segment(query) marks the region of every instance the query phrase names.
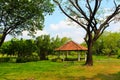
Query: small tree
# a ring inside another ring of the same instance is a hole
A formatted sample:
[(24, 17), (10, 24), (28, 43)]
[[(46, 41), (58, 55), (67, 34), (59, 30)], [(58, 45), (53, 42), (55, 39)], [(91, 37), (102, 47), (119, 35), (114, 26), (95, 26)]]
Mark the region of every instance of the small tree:
[(22, 34), (22, 31), (26, 30), (28, 31), (30, 35), (34, 35), (32, 34), (36, 32), (35, 31), (39, 29), (41, 30), (43, 27), (44, 20), (44, 16), (47, 14), (51, 14), (53, 11), (53, 4), (51, 4), (50, 0), (0, 0), (0, 34), (2, 34), (2, 36), (0, 36), (0, 46), (1, 46), (5, 39), (8, 34), (13, 35), (18, 35)]
[(21, 62), (32, 61), (33, 60), (32, 57), (33, 55), (32, 54), (35, 50), (36, 48), (35, 47), (34, 40), (29, 39), (31, 40), (26, 40), (20, 39), (22, 40), (14, 39), (14, 37), (11, 41), (11, 44), (9, 45), (10, 51), (9, 49), (9, 53), (16, 54), (17, 56), (17, 61), (15, 62)]
[(35, 42), (36, 42), (37, 47), (39, 56), (41, 60), (46, 60), (47, 58), (47, 56), (51, 46), (51, 42), (50, 37), (49, 35), (42, 35), (38, 37), (37, 37)]
[[(103, 32), (109, 25), (109, 23), (115, 20), (115, 18), (120, 18), (119, 13), (120, 15), (120, 4), (118, 4), (117, 5), (116, 0), (109, 0), (114, 2), (112, 3), (114, 4), (112, 8), (113, 8), (113, 9), (109, 11), (109, 14), (106, 10), (105, 12), (105, 6), (101, 5), (107, 0), (67, 0), (67, 1), (65, 0), (53, 0), (59, 7), (62, 12), (70, 19), (74, 22), (76, 23), (86, 31), (86, 35), (84, 39), (87, 44), (88, 48), (87, 59), (85, 65), (92, 66), (93, 64), (92, 53), (92, 49), (94, 42), (96, 42), (97, 39), (101, 36)], [(109, 6), (106, 8), (111, 8), (112, 4), (111, 6)], [(65, 2), (66, 1), (66, 4), (61, 4)], [(105, 15), (108, 14), (110, 15)]]
[(0, 53), (3, 55), (7, 54), (8, 55), (14, 55), (13, 51), (10, 46), (11, 42), (9, 41), (5, 42), (4, 43), (0, 48)]

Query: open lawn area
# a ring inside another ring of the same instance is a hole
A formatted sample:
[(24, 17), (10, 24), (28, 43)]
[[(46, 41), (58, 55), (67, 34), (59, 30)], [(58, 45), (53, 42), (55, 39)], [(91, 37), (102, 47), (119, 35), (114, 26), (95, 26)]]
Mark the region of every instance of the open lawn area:
[(120, 78), (120, 59), (105, 58), (99, 57), (94, 57), (94, 66), (90, 67), (86, 66), (84, 66), (83, 67), (84, 61), (76, 62), (78, 61), (69, 61), (61, 62), (43, 61), (34, 62), (20, 63), (0, 63), (0, 80), (119, 80)]

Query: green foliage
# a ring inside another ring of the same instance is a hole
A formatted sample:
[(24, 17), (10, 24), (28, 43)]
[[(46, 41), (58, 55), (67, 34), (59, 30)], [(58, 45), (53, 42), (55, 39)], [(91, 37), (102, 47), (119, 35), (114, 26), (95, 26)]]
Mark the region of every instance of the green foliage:
[[(13, 39), (11, 46), (17, 46), (13, 48), (13, 49), (18, 56), (17, 61), (18, 62), (25, 62), (32, 61), (32, 57), (33, 58), (35, 58), (31, 56), (34, 56), (32, 54), (35, 50), (36, 48), (33, 40), (26, 40), (20, 39), (22, 40), (14, 41)], [(35, 59), (33, 59), (33, 60), (34, 60)]]
[(0, 63), (10, 62), (11, 63), (15, 63), (16, 61), (16, 57), (12, 56), (6, 56), (4, 57), (0, 57)]
[(47, 55), (52, 54), (54, 53), (54, 49), (59, 47), (64, 44), (71, 39), (66, 37), (60, 38), (58, 36), (55, 38), (50, 38), (50, 36), (48, 35), (42, 35), (38, 37), (37, 37), (35, 42), (36, 42), (37, 47), (39, 55), (41, 60), (43, 60), (47, 59)]
[(37, 36), (35, 43), (36, 41), (36, 43), (38, 50), (39, 55), (41, 60), (43, 60), (48, 59), (45, 57), (49, 54), (48, 53), (50, 50), (51, 45), (49, 44), (51, 44), (50, 37), (49, 35), (42, 35), (38, 37)]
[(38, 56), (29, 55), (29, 56), (22, 57), (18, 57), (16, 61), (18, 63), (22, 63), (34, 61), (39, 61), (40, 60)]
[(4, 43), (0, 48), (0, 54), (1, 52), (4, 56), (4, 54), (11, 55), (13, 54), (14, 55), (12, 48), (12, 46), (10, 46), (11, 42), (9, 41), (5, 42)]
[(104, 48), (106, 49), (102, 49), (102, 53), (105, 54), (105, 55), (110, 53), (112, 51), (108, 48)]
[(120, 47), (120, 34), (119, 36), (120, 33), (118, 32), (110, 33), (112, 32), (104, 32), (102, 36), (98, 39), (94, 45), (93, 50), (95, 54), (102, 55), (109, 55), (107, 56), (113, 55), (117, 55), (118, 53), (118, 51)]
[(24, 39), (19, 40), (15, 38), (14, 38), (10, 41), (6, 42), (2, 45), (0, 49), (2, 54), (6, 54), (12, 56), (17, 56), (18, 57), (16, 61), (18, 62), (22, 61), (20, 62), (32, 61), (32, 58), (34, 62), (35, 61), (35, 57), (38, 61), (37, 55), (33, 54), (34, 51), (35, 53), (36, 47), (35, 43), (34, 45), (34, 40), (22, 40)]
[(34, 34), (36, 30), (40, 29), (40, 30), (44, 27), (43, 23), (44, 25), (44, 16), (48, 14), (51, 14), (54, 10), (54, 6), (51, 2), (50, 0), (0, 0), (0, 20), (1, 18), (0, 25), (0, 33), (4, 34), (2, 36), (2, 40), (0, 40), (0, 45), (2, 44), (5, 38), (8, 34), (15, 35), (21, 35), (23, 30), (24, 32), (26, 29), (29, 33), (29, 35), (33, 36), (33, 34)]
[(8, 57), (2, 57), (4, 58), (0, 58), (0, 62), (9, 62), (10, 60), (10, 58)]
[(119, 58), (120, 60), (120, 49), (118, 50), (118, 54), (117, 58)]
[(62, 62), (64, 61), (60, 58), (55, 58), (51, 60), (54, 62)]
[(11, 41), (6, 42), (2, 45), (0, 49), (0, 53), (4, 55), (5, 54), (7, 54), (9, 56), (17, 56), (17, 58), (16, 62), (23, 62), (36, 61), (40, 59), (43, 60), (48, 58), (46, 57), (50, 54), (55, 54), (54, 51), (54, 49), (59, 47), (71, 39), (66, 37), (60, 38), (58, 36), (55, 38), (50, 38), (50, 36), (48, 35), (42, 35), (38, 37), (37, 36), (36, 40), (30, 40), (32, 39), (26, 40), (20, 39), (20, 40), (15, 38), (11, 39)]
[(9, 46), (13, 46), (14, 53), (18, 54), (18, 58), (20, 56), (24, 56), (22, 57), (29, 55), (33, 54), (31, 53), (34, 52), (35, 46), (32, 40), (26, 40), (20, 39), (22, 40), (11, 40), (11, 45)]

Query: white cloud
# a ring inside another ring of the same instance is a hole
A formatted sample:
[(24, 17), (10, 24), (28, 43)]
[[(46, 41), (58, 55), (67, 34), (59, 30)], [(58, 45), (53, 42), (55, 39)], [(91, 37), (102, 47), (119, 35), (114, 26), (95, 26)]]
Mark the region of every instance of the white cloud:
[(58, 29), (57, 25), (53, 24), (51, 24), (50, 27), (52, 30), (58, 30)]
[[(29, 32), (27, 31), (23, 31), (22, 34), (24, 35), (20, 36), (16, 36), (16, 38), (21, 39), (19, 38), (27, 39), (31, 39), (33, 37), (29, 36), (28, 35)], [(35, 37), (39, 37), (37, 36), (48, 34), (45, 30), (41, 31), (42, 30), (38, 30), (35, 35)], [(7, 35), (6, 39), (4, 40), (6, 41), (10, 40), (14, 37), (13, 36)]]
[(35, 35), (36, 37), (42, 35), (47, 35), (48, 34), (47, 31), (43, 30), (44, 31), (38, 30), (36, 34)]
[(61, 21), (57, 24), (50, 24), (50, 29), (53, 30), (57, 31), (58, 30), (69, 29), (73, 27), (69, 26), (68, 27), (68, 22), (64, 21)]
[(51, 33), (49, 34), (53, 36), (51, 37), (54, 37), (58, 35), (58, 36), (62, 38), (63, 37), (68, 37), (73, 39), (71, 40), (75, 40), (73, 41), (80, 43), (84, 41), (83, 38), (85, 34), (85, 31), (81, 28), (79, 27), (74, 23), (73, 22), (71, 26), (70, 24), (72, 23), (65, 21), (60, 21), (60, 22), (56, 24), (52, 24), (50, 25), (50, 29), (47, 31)]
[(68, 37), (72, 39), (74, 41), (78, 43), (82, 43), (84, 41), (83, 36), (85, 34), (77, 33), (76, 31), (72, 32), (71, 31), (68, 31), (64, 32), (59, 32), (54, 35), (54, 36), (58, 36), (57, 35), (61, 38), (64, 37)]
[(120, 32), (120, 23), (118, 22), (116, 23), (111, 23), (109, 27), (106, 29), (107, 31), (116, 32)]
[[(48, 34), (45, 30), (41, 31), (42, 30), (38, 30), (38, 32), (37, 30), (35, 35), (34, 33), (35, 37), (39, 37), (37, 36)], [(23, 34), (24, 35), (18, 37), (22, 38), (27, 39), (33, 38), (29, 36), (28, 35), (29, 32), (27, 31), (23, 31), (22, 35)]]

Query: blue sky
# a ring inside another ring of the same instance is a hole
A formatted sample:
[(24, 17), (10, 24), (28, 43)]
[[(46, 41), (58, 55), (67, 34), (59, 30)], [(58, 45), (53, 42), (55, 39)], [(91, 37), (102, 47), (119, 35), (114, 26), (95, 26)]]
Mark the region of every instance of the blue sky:
[[(39, 36), (43, 34), (48, 34), (52, 37), (56, 37), (57, 35), (62, 38), (63, 37), (68, 37), (72, 38), (72, 40), (78, 43), (80, 43), (84, 41), (83, 39), (85, 35), (85, 31), (84, 30), (73, 23), (75, 25), (68, 25), (68, 22), (66, 20), (67, 17), (57, 8), (56, 8), (53, 14), (45, 17), (45, 22), (44, 24), (45, 26), (42, 31), (38, 31), (36, 35), (37, 36)], [(117, 32), (115, 31), (120, 32), (120, 24), (119, 22), (117, 23), (112, 23), (109, 25), (111, 26), (106, 29), (108, 31), (115, 32)], [(19, 36), (19, 38), (25, 38), (27, 39), (32, 37), (27, 36), (27, 31), (25, 31), (24, 33), (23, 31), (23, 36)], [(8, 35), (6, 40), (10, 40), (12, 38), (9, 36)]]

